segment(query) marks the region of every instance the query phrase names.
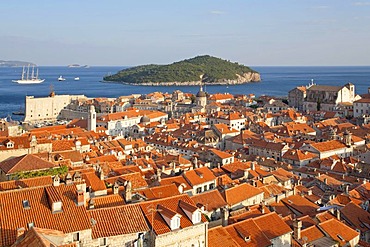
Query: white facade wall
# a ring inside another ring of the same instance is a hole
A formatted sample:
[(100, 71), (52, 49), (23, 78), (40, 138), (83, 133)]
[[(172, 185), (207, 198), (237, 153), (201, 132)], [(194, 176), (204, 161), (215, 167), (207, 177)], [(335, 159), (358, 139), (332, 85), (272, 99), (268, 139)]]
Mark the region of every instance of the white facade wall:
[(175, 230), (168, 233), (156, 236), (155, 242), (155, 246), (158, 247), (164, 246), (169, 247), (189, 246), (200, 247), (204, 247), (208, 246), (207, 240), (208, 222), (202, 223), (182, 229)]
[(370, 101), (369, 103), (361, 102), (354, 102), (353, 107), (353, 111), (354, 117), (360, 117), (364, 115), (369, 115), (370, 113)]
[(270, 239), (271, 243), (272, 241), (272, 246), (287, 247), (291, 247), (291, 239), (292, 241), (291, 233), (286, 233), (288, 234), (285, 234), (273, 239)]

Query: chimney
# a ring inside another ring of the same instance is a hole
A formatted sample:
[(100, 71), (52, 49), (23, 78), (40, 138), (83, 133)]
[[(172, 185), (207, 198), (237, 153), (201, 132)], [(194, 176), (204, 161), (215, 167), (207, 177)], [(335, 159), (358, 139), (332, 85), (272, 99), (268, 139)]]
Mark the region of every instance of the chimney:
[(341, 219), (341, 214), (339, 209), (337, 208), (335, 211), (336, 217), (340, 222)]
[(78, 190), (76, 191), (77, 201), (77, 206), (83, 206), (85, 203), (84, 191), (82, 190)]
[(349, 185), (347, 184), (343, 185), (345, 186), (344, 191), (347, 196), (349, 193)]
[(251, 164), (251, 170), (255, 170), (255, 163), (257, 162), (252, 161)]
[(16, 240), (17, 239), (24, 237), (25, 232), (25, 228), (23, 227), (19, 228), (17, 230)]
[(113, 194), (118, 194), (119, 190), (119, 186), (117, 182), (118, 181), (116, 181), (113, 186)]
[(263, 215), (265, 212), (264, 204), (262, 201), (259, 206), (259, 209)]
[(132, 198), (132, 185), (130, 181), (126, 181), (125, 186), (125, 201), (127, 202), (131, 202)]
[(158, 168), (156, 174), (157, 172), (157, 181), (160, 182), (161, 182), (161, 170), (159, 169)]
[(253, 186), (256, 187), (257, 187), (257, 181), (253, 180)]
[(181, 184), (178, 186), (178, 190), (180, 194), (183, 194), (184, 192), (184, 186), (185, 185)]
[(327, 182), (327, 178), (324, 178), (324, 183), (327, 184), (328, 180)]
[(53, 178), (53, 186), (55, 186), (55, 187), (60, 185), (60, 177), (57, 175), (56, 174)]
[(228, 207), (222, 207), (221, 210), (222, 226), (224, 227), (228, 225), (228, 222), (229, 212), (227, 208)]
[(301, 239), (301, 233), (302, 225), (302, 221), (300, 220), (295, 220), (293, 221), (293, 225), (294, 231), (293, 236), (297, 241)]
[(244, 178), (247, 179), (248, 179), (249, 175), (249, 172), (246, 168), (244, 171)]
[(89, 206), (88, 204), (89, 209), (94, 209), (95, 207), (95, 202), (93, 198), (91, 198), (89, 202)]
[(101, 167), (99, 170), (99, 176), (100, 180), (104, 180), (105, 176), (104, 177), (104, 173)]
[(72, 177), (70, 173), (69, 172), (66, 176), (65, 181), (66, 185), (71, 185), (72, 183)]

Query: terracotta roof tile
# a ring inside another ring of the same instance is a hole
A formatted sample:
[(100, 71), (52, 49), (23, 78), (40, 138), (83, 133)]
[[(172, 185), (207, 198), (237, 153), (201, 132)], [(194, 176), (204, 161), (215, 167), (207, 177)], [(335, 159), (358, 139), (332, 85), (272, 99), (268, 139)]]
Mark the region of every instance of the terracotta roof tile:
[[(159, 210), (165, 208), (170, 212), (175, 213), (181, 215), (180, 222), (180, 228), (182, 229), (193, 225), (192, 221), (188, 217), (180, 206), (180, 202), (181, 200), (194, 206), (196, 205), (192, 201), (188, 195), (184, 194), (168, 198), (149, 201), (147, 202), (140, 203), (140, 206), (146, 218), (148, 223), (153, 227), (154, 232), (158, 235), (167, 233), (172, 231), (171, 229), (164, 220)], [(203, 215), (202, 216), (201, 222), (205, 222), (207, 221)], [(159, 209), (158, 205), (161, 205)]]
[(271, 240), (282, 235), (290, 233), (292, 231), (288, 225), (274, 212), (271, 213), (267, 214), (266, 214), (259, 217), (253, 219), (253, 220), (256, 224), (269, 239)]
[(225, 200), (230, 206), (235, 205), (242, 202), (243, 201), (253, 197), (259, 194), (262, 194), (263, 192), (261, 189), (257, 188), (245, 183), (242, 184), (228, 189), (227, 189), (223, 192), (221, 194)]
[(287, 207), (297, 211), (302, 215), (308, 215), (312, 216), (316, 214), (317, 213), (316, 210), (317, 208), (318, 210), (319, 206), (315, 204), (303, 197), (299, 195), (293, 195), (291, 196), (290, 196), (281, 200)]
[(202, 184), (208, 182), (212, 182), (210, 181), (216, 180), (216, 178), (212, 172), (208, 167), (200, 167), (202, 168), (193, 169), (195, 170), (186, 171), (183, 175), (185, 178), (192, 186)]
[(97, 238), (129, 234), (149, 231), (149, 228), (147, 224), (144, 216), (139, 205), (135, 204), (131, 205), (127, 205), (109, 208), (96, 209), (88, 211), (89, 218), (93, 219), (92, 230), (92, 238)]
[(208, 242), (209, 246), (216, 247), (238, 247), (242, 246), (240, 245), (235, 241), (231, 235), (224, 227), (221, 226), (219, 227), (212, 228), (208, 230)]
[(323, 142), (311, 143), (310, 145), (317, 150), (321, 152), (325, 152), (333, 150), (341, 149), (346, 147), (347, 146), (343, 143), (337, 140), (332, 140), (330, 141)]
[(42, 159), (37, 157), (37, 156), (30, 154), (26, 154), (21, 156), (9, 159), (0, 163), (0, 168), (4, 173), (8, 174), (25, 171), (41, 170), (46, 169), (57, 167), (57, 165), (48, 161)]
[(117, 181), (123, 184), (126, 181), (130, 181), (131, 183), (132, 189), (135, 190), (144, 188), (148, 187), (148, 185), (144, 178), (142, 177), (141, 173), (137, 172), (133, 172), (133, 173), (124, 174), (119, 176), (107, 178), (105, 181), (111, 184), (113, 184)]
[(223, 198), (218, 190), (212, 190), (196, 195), (192, 196), (191, 198), (198, 207), (204, 206), (204, 210), (207, 211), (213, 211), (221, 208), (227, 205), (227, 204)]
[(324, 231), (333, 239), (336, 241), (338, 241), (340, 246), (344, 246), (345, 245), (350, 241), (359, 236), (360, 233), (354, 230), (348, 226), (341, 222), (335, 219), (331, 219), (326, 221), (319, 224), (319, 227)]
[[(0, 246), (8, 246), (15, 242), (16, 238), (16, 230), (21, 227), (28, 228), (28, 223), (33, 222), (36, 227), (58, 230), (67, 233), (89, 229), (91, 226), (85, 207), (76, 205), (75, 201), (77, 189), (75, 185), (61, 185), (55, 188), (59, 194), (62, 200), (62, 205), (63, 211), (58, 213), (52, 213), (51, 209), (47, 206), (48, 204), (47, 194), (44, 187), (29, 188), (25, 189), (2, 192), (0, 194), (0, 223), (1, 239)], [(29, 204), (29, 209), (23, 207), (23, 200), (28, 200)]]
[(347, 205), (340, 209), (340, 211), (344, 219), (352, 226), (356, 228), (361, 230), (362, 232), (366, 232), (370, 230), (370, 213), (366, 211), (359, 206), (352, 202), (351, 202), (347, 204)]
[(180, 193), (176, 185), (174, 184), (167, 184), (169, 185), (165, 185), (153, 187), (142, 190), (137, 191), (137, 193), (139, 193), (146, 197), (148, 199), (156, 199), (169, 197), (177, 195), (180, 195)]
[(14, 180), (2, 182), (0, 182), (0, 191), (10, 190), (22, 188), (34, 187), (50, 185), (52, 184), (52, 177), (50, 176), (44, 176), (40, 177), (30, 178), (26, 179)]
[(111, 207), (115, 207), (125, 205), (125, 203), (124, 198), (123, 198), (121, 193), (117, 194), (114, 194), (101, 196), (95, 197), (93, 199), (94, 203), (94, 207), (95, 209)]
[(311, 242), (318, 239), (325, 237), (325, 236), (321, 230), (315, 225), (312, 226), (302, 230), (301, 233), (302, 238), (307, 238), (306, 242)]

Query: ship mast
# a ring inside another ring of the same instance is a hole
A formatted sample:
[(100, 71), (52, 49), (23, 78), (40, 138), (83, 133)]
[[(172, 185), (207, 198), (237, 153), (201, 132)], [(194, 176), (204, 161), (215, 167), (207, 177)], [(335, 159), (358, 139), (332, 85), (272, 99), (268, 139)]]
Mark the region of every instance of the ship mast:
[(24, 80), (25, 68), (25, 66), (23, 66), (22, 71), (22, 78), (20, 79)]
[(29, 77), (29, 72), (30, 64), (28, 64), (27, 73), (27, 78), (26, 78), (28, 81)]
[(33, 64), (32, 71), (31, 80), (35, 79), (34, 78), (34, 66)]

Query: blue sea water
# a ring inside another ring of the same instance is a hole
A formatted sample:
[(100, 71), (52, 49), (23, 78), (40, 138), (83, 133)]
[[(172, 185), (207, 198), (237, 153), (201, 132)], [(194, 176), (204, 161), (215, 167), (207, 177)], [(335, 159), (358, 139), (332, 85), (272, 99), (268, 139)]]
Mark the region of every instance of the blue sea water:
[[(0, 118), (8, 116), (13, 112), (24, 108), (25, 95), (40, 96), (48, 96), (51, 86), (57, 94), (83, 94), (89, 97), (117, 97), (122, 95), (137, 94), (145, 94), (156, 91), (169, 92), (179, 89), (184, 92), (196, 93), (199, 89), (197, 86), (166, 87), (136, 86), (101, 82), (104, 75), (115, 73), (125, 67), (105, 67), (75, 68), (47, 66), (41, 66), (39, 69), (39, 78), (46, 79), (44, 83), (33, 85), (23, 85), (11, 82), (12, 80), (20, 78), (22, 68), (8, 68), (0, 67)], [(321, 67), (255, 67), (251, 67), (261, 73), (262, 82), (230, 86), (215, 85), (206, 87), (206, 91), (210, 93), (215, 93), (248, 94), (252, 93), (258, 96), (262, 95), (287, 96), (288, 91), (297, 86), (310, 84), (312, 78), (316, 84), (329, 85), (343, 85), (349, 82), (353, 83), (356, 87), (356, 93), (361, 94), (366, 93), (369, 86), (370, 88), (370, 66)], [(57, 79), (61, 74), (67, 81), (58, 82)], [(80, 81), (73, 81), (74, 77), (80, 77)], [(15, 119), (21, 120), (19, 116), (11, 116)]]

